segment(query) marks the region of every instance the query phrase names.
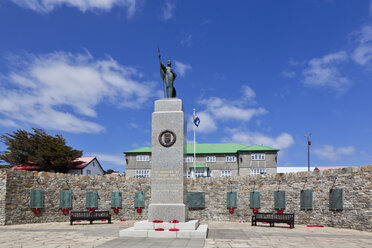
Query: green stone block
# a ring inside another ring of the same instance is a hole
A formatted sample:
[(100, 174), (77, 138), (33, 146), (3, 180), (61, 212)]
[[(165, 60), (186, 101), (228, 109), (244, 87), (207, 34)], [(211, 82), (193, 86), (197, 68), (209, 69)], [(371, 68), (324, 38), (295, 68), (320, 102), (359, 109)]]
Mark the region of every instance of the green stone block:
[(190, 210), (191, 209), (204, 209), (205, 207), (205, 193), (203, 192), (188, 192), (187, 195), (187, 204)]
[(44, 198), (44, 191), (42, 190), (30, 190), (30, 208), (43, 208)]
[(313, 191), (311, 190), (301, 190), (300, 201), (300, 206), (301, 210), (312, 210), (313, 208)]
[(134, 199), (134, 204), (135, 208), (144, 208), (145, 206), (145, 196), (144, 192), (135, 192)]
[(122, 193), (120, 192), (111, 192), (111, 208), (122, 208)]
[(255, 208), (260, 209), (260, 192), (258, 191), (254, 191), (250, 192), (250, 209), (254, 209)]
[(69, 190), (60, 190), (59, 193), (59, 207), (60, 209), (67, 208), (71, 209), (72, 207), (72, 192)]
[(332, 210), (343, 210), (343, 203), (344, 193), (343, 189), (336, 188), (334, 189), (330, 189), (329, 196), (329, 209)]
[(97, 191), (90, 191), (86, 192), (86, 208), (98, 208), (98, 195)]
[(280, 209), (285, 209), (286, 205), (285, 204), (286, 200), (285, 202), (285, 191), (283, 191), (277, 190), (279, 191), (274, 191), (274, 208), (277, 209), (282, 208)]
[(237, 208), (237, 192), (227, 192), (226, 197), (227, 195), (227, 208)]

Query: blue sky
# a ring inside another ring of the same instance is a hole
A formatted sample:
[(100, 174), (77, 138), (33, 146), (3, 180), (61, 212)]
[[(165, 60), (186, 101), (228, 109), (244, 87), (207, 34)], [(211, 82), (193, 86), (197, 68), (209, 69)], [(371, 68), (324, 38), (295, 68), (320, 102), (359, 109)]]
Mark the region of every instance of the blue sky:
[[(209, 1), (111, 0), (104, 1), (84, 0), (0, 0), (0, 133), (4, 134), (19, 129), (44, 128), (51, 134), (62, 134), (72, 148), (84, 150), (84, 156), (96, 156), (105, 169), (124, 170), (124, 156), (122, 152), (151, 144), (151, 116), (154, 101), (163, 96), (157, 51), (159, 45), (164, 63), (170, 58), (178, 75), (175, 84), (178, 97), (182, 99), (189, 122), (188, 141), (192, 140), (192, 109), (196, 108), (201, 121), (197, 134), (197, 143), (236, 142), (248, 145), (257, 144), (281, 149), (277, 166), (307, 166), (307, 146), (305, 134), (312, 133), (311, 164), (321, 166), (353, 166), (370, 164), (372, 160), (371, 96), (372, 88), (372, 3), (367, 0), (293, 0)], [(5, 150), (4, 145), (0, 143), (0, 150)]]

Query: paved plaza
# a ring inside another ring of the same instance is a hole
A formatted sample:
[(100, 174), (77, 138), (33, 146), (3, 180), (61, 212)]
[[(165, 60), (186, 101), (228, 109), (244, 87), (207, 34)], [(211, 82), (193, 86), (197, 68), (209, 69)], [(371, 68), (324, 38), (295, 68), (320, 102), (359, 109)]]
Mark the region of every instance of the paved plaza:
[(0, 227), (0, 247), (9, 248), (13, 247), (22, 248), (50, 247), (69, 248), (98, 247), (96, 248), (134, 247), (162, 248), (169, 247), (212, 248), (219, 247), (223, 248), (228, 247), (317, 247), (338, 248), (345, 247), (349, 248), (353, 247), (368, 248), (372, 247), (372, 233), (348, 229), (309, 227), (298, 225), (293, 229), (289, 229), (286, 225), (280, 225), (271, 228), (267, 225), (263, 225), (252, 227), (250, 223), (214, 222), (209, 222), (209, 232), (208, 239), (204, 240), (174, 239), (127, 238), (119, 238), (119, 230), (132, 226), (134, 222), (130, 221), (123, 222), (115, 221), (111, 225), (104, 222), (97, 222), (91, 225), (86, 222), (77, 223), (71, 226), (67, 222), (61, 223), (28, 224), (22, 225), (4, 226)]

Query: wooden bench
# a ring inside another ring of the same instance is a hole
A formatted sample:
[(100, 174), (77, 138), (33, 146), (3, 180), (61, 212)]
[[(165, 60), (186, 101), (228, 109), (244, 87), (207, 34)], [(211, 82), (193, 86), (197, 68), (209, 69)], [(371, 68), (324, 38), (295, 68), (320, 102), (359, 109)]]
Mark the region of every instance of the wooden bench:
[(289, 214), (284, 213), (280, 214), (276, 213), (258, 213), (254, 215), (253, 214), (251, 224), (255, 226), (257, 225), (257, 222), (266, 222), (270, 224), (270, 227), (274, 227), (274, 224), (277, 223), (286, 223), (290, 225), (290, 228), (294, 228), (294, 213), (287, 213)]
[(108, 223), (111, 224), (111, 213), (110, 215), (109, 211), (102, 211), (96, 210), (98, 211), (91, 211), (93, 212), (87, 211), (71, 211), (70, 216), (70, 225), (72, 225), (74, 220), (75, 221), (86, 220), (90, 221), (90, 224), (92, 224), (94, 220), (108, 220)]

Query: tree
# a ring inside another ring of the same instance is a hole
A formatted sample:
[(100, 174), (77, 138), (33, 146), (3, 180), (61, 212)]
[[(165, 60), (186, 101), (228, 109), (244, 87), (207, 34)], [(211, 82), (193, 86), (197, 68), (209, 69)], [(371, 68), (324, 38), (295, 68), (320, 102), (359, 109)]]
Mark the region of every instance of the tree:
[(14, 166), (22, 164), (37, 164), (42, 170), (60, 172), (66, 173), (68, 170), (73, 168), (77, 165), (83, 163), (79, 161), (74, 161), (78, 158), (82, 156), (82, 151), (78, 150), (73, 150), (72, 147), (66, 145), (66, 140), (60, 135), (51, 136), (47, 134), (45, 130), (41, 129), (33, 129), (34, 133), (30, 133), (24, 130), (18, 130), (10, 134), (2, 135), (0, 137), (0, 141), (7, 146), (7, 151), (0, 153), (0, 161), (2, 160), (8, 163), (9, 165)]
[(105, 170), (105, 174), (112, 174), (114, 171), (115, 170), (109, 169), (106, 171)]

